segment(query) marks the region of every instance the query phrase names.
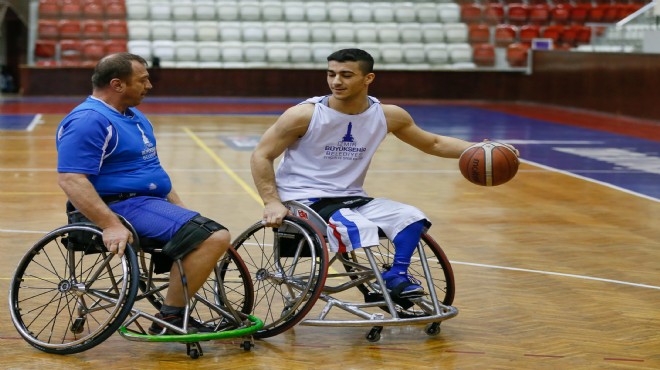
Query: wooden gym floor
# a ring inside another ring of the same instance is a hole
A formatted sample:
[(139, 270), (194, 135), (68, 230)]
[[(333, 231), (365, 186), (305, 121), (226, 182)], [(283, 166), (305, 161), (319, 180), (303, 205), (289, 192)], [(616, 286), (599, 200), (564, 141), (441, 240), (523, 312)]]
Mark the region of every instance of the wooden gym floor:
[[(184, 344), (128, 342), (117, 334), (87, 352), (68, 356), (50, 355), (32, 348), (18, 334), (10, 319), (7, 301), (0, 305), (0, 367), (10, 369), (64, 369), (81, 368), (146, 369), (228, 368), (235, 369), (367, 369), (389, 368), (418, 369), (660, 369), (660, 211), (658, 171), (659, 123), (537, 106), (407, 102), (415, 119), (424, 127), (478, 141), (485, 137), (512, 142), (520, 149), (524, 161), (515, 180), (499, 187), (484, 188), (468, 183), (458, 172), (456, 161), (426, 156), (388, 137), (373, 162), (366, 186), (371, 195), (392, 198), (421, 207), (434, 223), (430, 231), (449, 257), (455, 272), (458, 316), (444, 322), (439, 336), (428, 337), (421, 326), (384, 328), (380, 342), (368, 343), (364, 327), (318, 328), (299, 325), (282, 335), (258, 341), (252, 351), (242, 351), (237, 340), (203, 342), (204, 356), (194, 361), (187, 356)], [(141, 106), (155, 125), (161, 162), (170, 172), (178, 192), (192, 208), (225, 224), (235, 236), (260, 218), (262, 208), (256, 196), (249, 171), (250, 150), (263, 131), (291, 101), (286, 100), (250, 101), (248, 105), (233, 100), (197, 101), (149, 99)], [(56, 184), (54, 134), (58, 122), (79, 100), (41, 100), (0, 103), (0, 119), (8, 122), (42, 112), (36, 126), (0, 130), (0, 289), (6, 294), (13, 271), (21, 256), (43, 233), (65, 223), (64, 196)], [(608, 135), (616, 149), (642, 153), (646, 166), (628, 166), (611, 159), (607, 168), (584, 159), (606, 141), (600, 135)], [(448, 111), (458, 118), (456, 126), (437, 126), (435, 119)], [(548, 124), (552, 130), (534, 131)]]

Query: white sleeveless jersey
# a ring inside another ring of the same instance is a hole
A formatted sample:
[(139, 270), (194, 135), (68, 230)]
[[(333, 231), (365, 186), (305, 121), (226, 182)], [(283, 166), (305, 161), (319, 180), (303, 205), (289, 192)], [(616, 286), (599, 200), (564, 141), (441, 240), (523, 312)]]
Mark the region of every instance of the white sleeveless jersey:
[(306, 134), (286, 150), (276, 172), (276, 179), (279, 195), (282, 201), (328, 197), (353, 196), (366, 196), (363, 185), (367, 170), (378, 147), (387, 135), (387, 123), (380, 103), (376, 98), (368, 97), (373, 103), (366, 111), (355, 115), (343, 114), (329, 107), (321, 102), (324, 97), (313, 97), (299, 104), (315, 103), (315, 109)]

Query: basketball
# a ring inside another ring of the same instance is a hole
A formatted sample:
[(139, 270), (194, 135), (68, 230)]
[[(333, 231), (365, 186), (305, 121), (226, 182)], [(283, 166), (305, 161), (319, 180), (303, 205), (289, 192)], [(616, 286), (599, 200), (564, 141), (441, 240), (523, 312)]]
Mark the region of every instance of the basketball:
[(461, 155), (459, 159), (459, 167), (462, 174), (466, 179), (475, 184), (483, 186), (497, 186), (506, 183), (516, 175), (519, 165), (518, 157), (510, 147), (501, 143), (488, 141), (475, 144), (466, 149)]

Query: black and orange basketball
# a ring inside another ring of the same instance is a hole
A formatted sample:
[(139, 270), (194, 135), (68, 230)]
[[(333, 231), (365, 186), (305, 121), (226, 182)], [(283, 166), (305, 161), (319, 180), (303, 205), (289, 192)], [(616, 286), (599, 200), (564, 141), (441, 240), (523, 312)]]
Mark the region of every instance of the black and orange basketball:
[(466, 179), (475, 184), (483, 186), (495, 186), (503, 184), (509, 181), (516, 175), (519, 165), (519, 161), (517, 156), (513, 149), (506, 145), (501, 143), (488, 141), (475, 144), (466, 149), (461, 155), (459, 159), (459, 167), (462, 174)]

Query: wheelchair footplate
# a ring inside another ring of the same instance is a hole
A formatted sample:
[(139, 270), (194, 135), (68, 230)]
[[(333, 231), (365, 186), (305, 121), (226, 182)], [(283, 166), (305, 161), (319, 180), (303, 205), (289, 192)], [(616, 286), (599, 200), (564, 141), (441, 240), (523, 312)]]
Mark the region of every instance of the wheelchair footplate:
[(123, 326), (118, 329), (119, 334), (123, 337), (131, 341), (152, 342), (174, 342), (185, 343), (187, 347), (187, 353), (191, 358), (195, 359), (203, 355), (203, 352), (199, 342), (235, 338), (244, 338), (239, 346), (248, 352), (254, 345), (251, 335), (263, 328), (264, 324), (262, 320), (252, 315), (246, 315), (246, 320), (241, 327), (233, 329), (227, 329), (215, 332), (209, 333), (172, 334), (154, 335), (148, 334), (143, 330), (140, 332), (126, 327), (135, 320), (130, 320)]

